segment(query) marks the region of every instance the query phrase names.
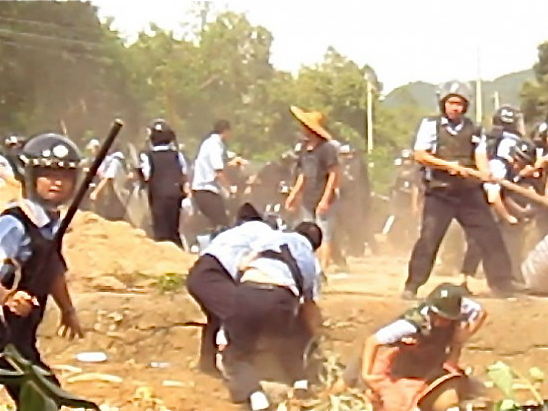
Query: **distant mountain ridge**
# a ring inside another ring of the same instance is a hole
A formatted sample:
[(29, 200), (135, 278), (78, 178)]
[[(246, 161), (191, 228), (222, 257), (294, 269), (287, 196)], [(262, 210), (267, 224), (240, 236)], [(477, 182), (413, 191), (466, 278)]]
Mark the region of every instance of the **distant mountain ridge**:
[[(499, 92), (499, 99), (501, 104), (505, 104), (520, 105), (520, 94), (524, 83), (529, 80), (534, 80), (534, 73), (532, 69), (525, 70), (501, 76), (492, 81), (482, 81), (483, 107), (485, 113), (490, 113), (494, 111), (494, 98), (495, 92)], [(435, 96), (437, 85), (418, 81), (396, 88), (385, 97), (383, 101), (384, 105), (394, 108), (409, 105), (414, 105), (424, 109), (434, 111), (437, 109)]]

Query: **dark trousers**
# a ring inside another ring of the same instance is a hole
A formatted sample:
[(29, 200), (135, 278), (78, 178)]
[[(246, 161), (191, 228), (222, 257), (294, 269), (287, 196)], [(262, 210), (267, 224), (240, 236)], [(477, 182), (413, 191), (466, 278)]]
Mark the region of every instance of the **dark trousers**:
[[(46, 298), (39, 298), (40, 306), (33, 309), (28, 317), (21, 317), (14, 314), (6, 308), (3, 309), (6, 320), (7, 327), (2, 329), (0, 336), (2, 351), (7, 344), (13, 344), (22, 356), (31, 362), (47, 371), (51, 372), (51, 369), (44, 363), (36, 346), (37, 340), (36, 333), (43, 316), (45, 310)], [(19, 403), (20, 387), (17, 385), (6, 384), (5, 388), (19, 410)], [(13, 368), (6, 359), (0, 357), (0, 368), (9, 370), (13, 370)], [(52, 372), (47, 378), (55, 384), (61, 386), (58, 380)]]
[(253, 284), (244, 282), (238, 286), (235, 296), (235, 302), (233, 314), (226, 321), (226, 330), (229, 343), (223, 354), (223, 362), (228, 378), (227, 384), (234, 402), (245, 402), (253, 392), (261, 390), (259, 373), (254, 366), (254, 360), (257, 349), (257, 344), (260, 338), (267, 337), (273, 344), (268, 346), (274, 350), (277, 358), (291, 383), (306, 378), (303, 361), (304, 345), (291, 343), (299, 340), (294, 338), (301, 331), (302, 325), (297, 316), (298, 306), (298, 299), (289, 289), (282, 287)]
[(466, 240), (466, 249), (462, 264), (461, 273), (470, 276), (475, 276), (477, 272), (478, 267), (482, 260), (482, 255), (480, 247), (476, 243), (473, 239), (468, 237)]
[(237, 287), (236, 283), (218, 260), (213, 256), (206, 254), (201, 256), (190, 270), (186, 283), (189, 293), (198, 303), (206, 316), (207, 323), (202, 332), (199, 366), (202, 371), (209, 372), (216, 372), (216, 335), (220, 327), (233, 312), (234, 302), (234, 297)]
[(155, 241), (170, 241), (182, 248), (182, 244), (179, 229), (182, 196), (163, 197), (149, 196), (149, 203), (151, 211), (153, 235)]
[[(524, 250), (525, 232), (526, 224), (521, 222), (517, 224), (510, 224), (504, 221), (498, 222), (505, 246), (510, 258), (511, 264), (512, 280), (522, 284), (524, 281), (521, 271), (521, 265), (523, 258)], [(483, 258), (482, 253), (480, 248), (473, 239), (468, 238), (466, 252), (463, 260), (462, 273), (470, 276), (474, 276)]]
[(205, 217), (209, 219), (214, 229), (223, 228), (228, 226), (228, 218), (224, 201), (221, 195), (207, 190), (199, 190), (193, 191), (193, 195), (195, 203), (198, 209)]
[(427, 281), (431, 273), (440, 244), (453, 218), (455, 218), (463, 228), (467, 236), (476, 242), (484, 258), (483, 263), (488, 284), (492, 289), (501, 290), (508, 290), (512, 289), (511, 280), (511, 266), (510, 259), (498, 227), (487, 203), (481, 187), (472, 187), (462, 190), (455, 190), (444, 188), (439, 188), (427, 190), (424, 202), (422, 225), (419, 238), (414, 246), (411, 256), (408, 269), (408, 277), (405, 284), (406, 289), (415, 291)]

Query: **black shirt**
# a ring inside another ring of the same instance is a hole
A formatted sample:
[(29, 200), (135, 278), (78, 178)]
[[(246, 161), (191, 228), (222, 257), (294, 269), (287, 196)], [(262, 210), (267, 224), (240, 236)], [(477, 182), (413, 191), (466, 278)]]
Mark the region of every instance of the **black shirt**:
[(305, 145), (299, 155), (298, 164), (299, 172), (304, 176), (303, 199), (303, 206), (309, 210), (315, 210), (323, 195), (331, 168), (338, 165), (338, 155), (336, 147), (327, 141), (322, 141), (311, 150), (307, 150)]

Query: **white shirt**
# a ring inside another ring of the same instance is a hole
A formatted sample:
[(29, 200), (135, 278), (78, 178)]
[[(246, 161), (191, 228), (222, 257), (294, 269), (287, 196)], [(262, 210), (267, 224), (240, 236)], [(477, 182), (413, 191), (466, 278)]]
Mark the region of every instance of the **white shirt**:
[(221, 137), (217, 134), (213, 134), (201, 144), (194, 166), (194, 173), (191, 188), (193, 190), (204, 190), (216, 193), (220, 192), (219, 184), (216, 180), (216, 172), (224, 169), (225, 165), (226, 150)]
[(115, 152), (115, 153), (108, 155), (101, 164), (98, 170), (97, 174), (103, 179), (113, 179), (122, 171), (123, 165), (124, 155), (120, 152)]
[[(507, 163), (498, 158), (495, 158), (489, 161), (489, 168), (493, 177), (496, 179), (501, 180), (506, 178), (509, 172)], [(495, 194), (500, 192), (501, 188), (500, 184), (494, 183), (484, 183), (483, 187), (486, 192)]]
[(502, 132), (501, 138), (495, 153), (495, 157), (506, 158), (510, 157), (511, 149), (517, 145), (517, 143), (521, 141), (521, 137), (515, 134), (507, 132)]
[[(316, 300), (319, 294), (321, 271), (311, 244), (307, 238), (297, 233), (286, 233), (277, 231), (273, 231), (272, 235), (263, 239), (253, 246), (253, 252), (259, 252), (269, 250), (280, 252), (282, 245), (287, 245), (301, 272), (303, 280), (303, 297), (307, 300)], [(258, 258), (250, 263), (248, 267), (255, 268), (264, 273), (273, 280), (275, 284), (289, 288), (296, 296), (299, 296), (299, 291), (296, 283), (287, 265), (280, 261), (268, 258)]]
[(272, 234), (274, 231), (268, 224), (258, 221), (250, 221), (227, 230), (217, 235), (203, 251), (202, 254), (208, 254), (214, 256), (223, 266), (235, 280), (238, 272), (238, 267), (243, 257), (247, 256), (252, 251), (252, 247), (260, 240)]
[[(375, 333), (375, 337), (380, 344), (386, 345), (393, 344), (402, 340), (403, 338), (415, 336), (419, 330), (417, 328), (413, 323), (403, 319), (399, 319), (382, 328)], [(482, 306), (474, 300), (464, 297), (463, 296), (461, 304), (461, 313), (464, 319), (460, 321), (470, 323), (476, 320), (479, 316), (482, 310)], [(427, 314), (428, 310), (428, 307), (424, 307), (420, 313)]]

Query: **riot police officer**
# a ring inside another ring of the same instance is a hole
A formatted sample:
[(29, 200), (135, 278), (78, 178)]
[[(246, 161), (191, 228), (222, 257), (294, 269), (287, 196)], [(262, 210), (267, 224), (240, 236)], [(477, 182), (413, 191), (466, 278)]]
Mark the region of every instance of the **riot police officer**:
[(471, 91), (466, 84), (456, 81), (452, 81), (441, 85), (438, 96), (440, 115), (423, 119), (418, 130), (414, 146), (414, 154), (415, 160), (426, 167), (425, 177), (426, 187), (420, 236), (413, 249), (409, 264), (408, 275), (402, 297), (406, 299), (414, 298), (419, 287), (423, 285), (429, 277), (441, 242), (452, 220), (456, 219), (468, 235), (473, 238), (481, 249), (484, 257), (484, 266), (488, 284), (495, 296), (506, 297), (513, 295), (514, 287), (511, 281), (511, 270), (510, 259), (503, 242), (501, 234), (487, 204), (480, 181), (469, 178), (466, 167), (477, 168), (485, 182), (491, 178), (488, 164), (486, 139), (482, 132), (465, 114), (471, 101)]
[(170, 241), (182, 248), (179, 230), (179, 220), (182, 201), (188, 191), (187, 182), (187, 165), (183, 156), (177, 149), (175, 133), (164, 119), (156, 119), (148, 126), (150, 149), (141, 154), (141, 169), (142, 175), (147, 184), (149, 206), (151, 211), (153, 235), (156, 241)]

